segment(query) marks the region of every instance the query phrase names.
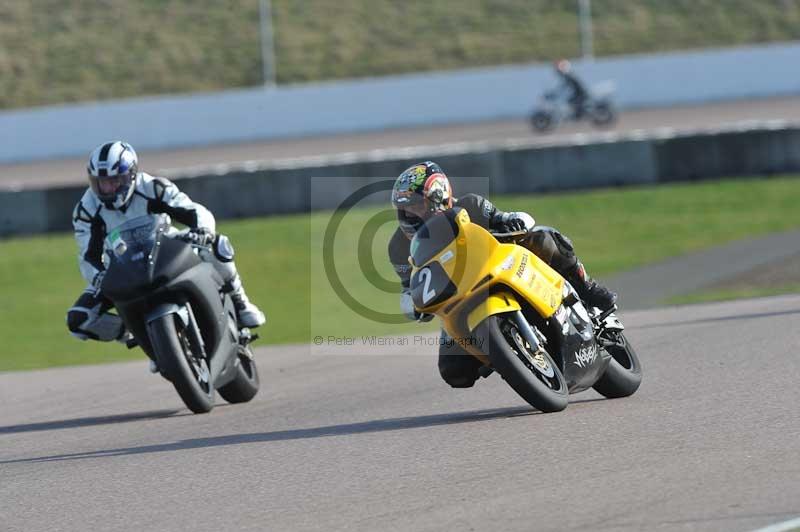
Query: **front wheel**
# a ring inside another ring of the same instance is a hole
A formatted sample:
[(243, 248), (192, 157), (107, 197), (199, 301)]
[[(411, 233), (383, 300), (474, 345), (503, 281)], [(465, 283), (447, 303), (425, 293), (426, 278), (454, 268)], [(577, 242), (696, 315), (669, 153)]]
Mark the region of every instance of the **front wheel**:
[(153, 321), (148, 324), (148, 331), (153, 348), (155, 352), (159, 368), (166, 377), (170, 380), (187, 407), (194, 413), (206, 413), (212, 410), (214, 405), (214, 389), (210, 381), (210, 372), (205, 358), (194, 355), (183, 330), (179, 331), (176, 326), (174, 314), (167, 314)]
[(230, 403), (242, 403), (250, 401), (257, 393), (260, 386), (260, 382), (257, 368), (251, 350), (249, 346), (245, 347), (239, 346), (238, 361), (236, 368), (236, 377), (232, 381), (218, 389), (219, 394)]
[(554, 118), (552, 114), (545, 111), (540, 110), (533, 113), (530, 118), (531, 126), (538, 132), (547, 132), (553, 129), (554, 125)]
[(632, 346), (627, 340), (623, 333), (619, 332), (610, 339), (615, 345), (605, 347), (603, 348), (613, 357), (603, 375), (592, 388), (607, 398), (618, 398), (630, 396), (638, 390), (642, 379), (642, 368), (638, 356)]
[(568, 389), (564, 378), (560, 370), (543, 347), (538, 352), (534, 352), (521, 333), (514, 314), (500, 314), (489, 317), (479, 324), (475, 331), (476, 336), (484, 338), (488, 346), (486, 353), (493, 367), (512, 388), (529, 404), (543, 412), (556, 412), (565, 409), (568, 403)]

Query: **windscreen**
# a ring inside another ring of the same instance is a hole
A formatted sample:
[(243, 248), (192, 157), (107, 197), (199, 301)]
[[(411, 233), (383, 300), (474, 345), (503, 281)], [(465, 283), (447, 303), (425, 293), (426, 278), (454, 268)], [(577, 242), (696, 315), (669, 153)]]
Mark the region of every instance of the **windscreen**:
[(156, 241), (158, 235), (164, 224), (156, 216), (143, 216), (128, 221), (111, 231), (106, 239), (105, 247), (112, 262), (125, 263), (131, 263), (140, 262), (146, 265)]
[(458, 234), (459, 228), (455, 220), (460, 209), (458, 208), (448, 210), (443, 213), (432, 217), (417, 231), (411, 243), (411, 256), (414, 265), (418, 267), (429, 261), (446, 247), (455, 239)]

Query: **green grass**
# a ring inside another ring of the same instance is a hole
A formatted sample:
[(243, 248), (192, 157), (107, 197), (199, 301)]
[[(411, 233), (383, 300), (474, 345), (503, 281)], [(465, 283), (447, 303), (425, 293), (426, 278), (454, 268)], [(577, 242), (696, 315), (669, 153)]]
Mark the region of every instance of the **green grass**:
[[(800, 202), (800, 180), (796, 177), (764, 178), (534, 196), (494, 198), (502, 210), (529, 210), (540, 224), (554, 225), (572, 238), (578, 252), (592, 274), (602, 276), (737, 239), (799, 227), (796, 207)], [(237, 249), (237, 261), (250, 296), (267, 311), (269, 320), (260, 343), (306, 342), (316, 335), (401, 334), (417, 329), (414, 324), (395, 325), (376, 323), (352, 312), (334, 295), (321, 266), (322, 234), (331, 213), (317, 213), (310, 216), (293, 216), (221, 222), (219, 230), (229, 235)], [(75, 246), (71, 235), (62, 234), (0, 241), (0, 338), (4, 338), (0, 358), (0, 370), (23, 369), (82, 363), (93, 363), (142, 356), (138, 351), (128, 351), (116, 344), (80, 342), (68, 335), (65, 325), (65, 312), (85, 287), (77, 271)], [(344, 287), (376, 310), (396, 313), (398, 284), (386, 258), (386, 243), (393, 227), (389, 224), (382, 225), (371, 247), (376, 271), (368, 278), (382, 277), (393, 285), (386, 293), (366, 282), (355, 258), (358, 234), (378, 209), (359, 209), (346, 216), (333, 250)]]
[(777, 285), (766, 287), (747, 287), (708, 291), (673, 297), (664, 302), (669, 305), (677, 305), (727, 301), (739, 299), (763, 297), (791, 294), (800, 294), (800, 283), (788, 283), (790, 284)]
[[(262, 82), (257, 0), (104, 0), (37, 0), (0, 2), (0, 108), (168, 93), (212, 90), (256, 85)], [(302, 0), (272, 0), (279, 83), (367, 76), (536, 61), (580, 54), (575, 1), (519, 0)], [(800, 38), (800, 0), (596, 0), (592, 2), (596, 55), (608, 55), (792, 40)]]

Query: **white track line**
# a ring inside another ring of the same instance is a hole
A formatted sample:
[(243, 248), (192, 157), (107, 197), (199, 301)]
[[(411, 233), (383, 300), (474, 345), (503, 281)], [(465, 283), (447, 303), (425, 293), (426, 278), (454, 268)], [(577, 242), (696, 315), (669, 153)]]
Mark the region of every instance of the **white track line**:
[(752, 532), (788, 532), (794, 530), (800, 530), (800, 518), (797, 518), (786, 521), (755, 530)]

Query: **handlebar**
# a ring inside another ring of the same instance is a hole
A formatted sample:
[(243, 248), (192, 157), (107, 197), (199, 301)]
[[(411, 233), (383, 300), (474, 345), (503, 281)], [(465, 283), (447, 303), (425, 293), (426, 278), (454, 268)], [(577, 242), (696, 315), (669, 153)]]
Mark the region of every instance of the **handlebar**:
[(169, 237), (183, 242), (190, 245), (194, 248), (201, 249), (205, 249), (210, 248), (210, 243), (199, 243), (190, 235), (190, 231), (186, 230), (183, 230), (176, 233), (168, 236)]
[(528, 230), (517, 230), (519, 231), (501, 232), (494, 232), (490, 231), (490, 234), (499, 240), (504, 239), (512, 239), (523, 236), (528, 234)]

